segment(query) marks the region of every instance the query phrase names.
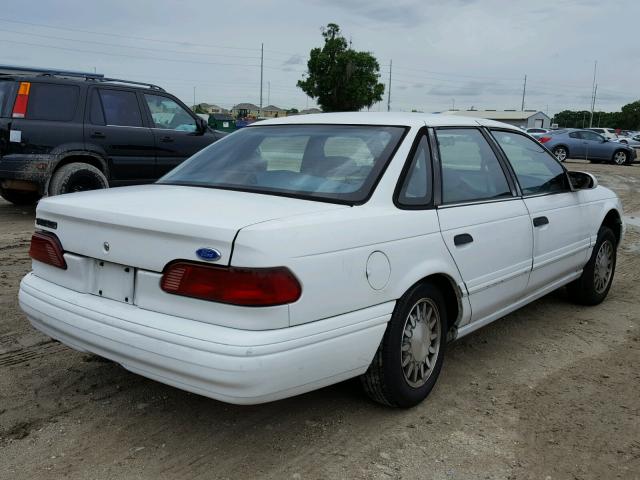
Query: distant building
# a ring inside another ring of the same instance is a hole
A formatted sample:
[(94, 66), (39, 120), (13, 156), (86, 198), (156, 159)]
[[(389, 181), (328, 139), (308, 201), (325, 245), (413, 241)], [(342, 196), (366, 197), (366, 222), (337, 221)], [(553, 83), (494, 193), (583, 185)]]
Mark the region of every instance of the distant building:
[(318, 109), (320, 108), (310, 108), (301, 110), (299, 113), (300, 114), (313, 114), (322, 113), (322, 110)]
[(262, 111), (262, 117), (270, 118), (274, 118), (283, 117), (287, 116), (287, 111), (283, 109), (273, 105), (267, 105), (269, 106), (263, 108)]
[(509, 124), (517, 127), (532, 128), (550, 128), (551, 124), (551, 120), (544, 112), (535, 110), (523, 110), (525, 111), (509, 110), (500, 111), (494, 110), (452, 110), (441, 112), (443, 114), (470, 117), (475, 117), (493, 120)]
[(256, 118), (260, 116), (260, 108), (252, 103), (240, 103), (232, 107), (231, 112), (232, 115), (237, 118), (241, 118), (252, 117)]
[(217, 105), (213, 104), (203, 103), (202, 103), (195, 105), (196, 106), (192, 109), (195, 111), (197, 109), (204, 113), (208, 114), (217, 113), (228, 113), (228, 110), (225, 109)]

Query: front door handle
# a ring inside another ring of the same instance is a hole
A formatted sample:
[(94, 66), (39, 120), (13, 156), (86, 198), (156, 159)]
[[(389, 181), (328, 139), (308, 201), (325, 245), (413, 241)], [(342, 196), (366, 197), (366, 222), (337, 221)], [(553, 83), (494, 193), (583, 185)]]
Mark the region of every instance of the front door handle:
[(96, 131), (91, 134), (91, 138), (105, 138), (105, 134), (101, 132), (97, 131)]
[(163, 136), (160, 141), (165, 143), (169, 143), (174, 141), (174, 138), (169, 136)]
[(533, 219), (533, 223), (534, 227), (538, 227), (543, 226), (549, 224), (549, 219), (545, 216), (540, 216), (542, 217), (537, 217)]
[(473, 238), (470, 234), (464, 233), (465, 234), (461, 234), (454, 236), (454, 245), (459, 246), (467, 244), (473, 242)]

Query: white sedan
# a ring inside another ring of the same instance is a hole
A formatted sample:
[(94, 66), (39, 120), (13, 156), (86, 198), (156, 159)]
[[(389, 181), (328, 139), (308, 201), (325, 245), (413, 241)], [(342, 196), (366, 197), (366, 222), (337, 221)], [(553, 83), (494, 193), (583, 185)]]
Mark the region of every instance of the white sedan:
[(338, 113), (300, 116), (261, 122), (234, 133), (199, 152), (154, 184), (57, 196), (40, 201), (30, 251), (34, 269), (21, 281), (20, 304), (34, 327), (75, 349), (112, 359), (131, 371), (170, 385), (230, 403), (251, 404), (284, 398), (358, 376), (370, 397), (389, 406), (409, 407), (422, 401), (434, 386), (441, 369), (447, 344), (567, 284), (571, 299), (592, 306), (605, 299), (613, 279), (617, 248), (623, 234), (621, 206), (617, 196), (588, 173), (567, 172), (548, 150), (517, 128), (489, 120), (416, 114)]

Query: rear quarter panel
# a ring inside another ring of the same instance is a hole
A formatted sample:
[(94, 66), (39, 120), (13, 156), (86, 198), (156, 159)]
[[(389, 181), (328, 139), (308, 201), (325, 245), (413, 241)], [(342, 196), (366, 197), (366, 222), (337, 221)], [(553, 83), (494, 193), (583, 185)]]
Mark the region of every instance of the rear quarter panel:
[[(429, 274), (442, 273), (447, 275), (455, 286), (463, 285), (440, 234), (436, 210), (405, 211), (392, 207), (361, 206), (343, 210), (262, 223), (242, 229), (236, 239), (231, 265), (262, 267), (284, 265), (291, 269), (302, 284), (302, 297), (290, 306), (290, 324), (295, 325), (313, 321), (383, 303), (396, 301), (414, 284)], [(369, 282), (367, 270), (370, 255), (380, 251), (388, 260), (388, 272), (382, 255), (376, 253), (375, 258), (383, 260), (369, 265), (370, 274), (387, 279), (374, 287)]]

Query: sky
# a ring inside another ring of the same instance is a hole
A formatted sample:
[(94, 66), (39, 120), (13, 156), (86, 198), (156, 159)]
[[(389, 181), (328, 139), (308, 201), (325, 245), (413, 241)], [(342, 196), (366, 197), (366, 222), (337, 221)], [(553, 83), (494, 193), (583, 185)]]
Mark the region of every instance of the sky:
[(318, 0), (296, 1), (273, 0), (216, 2), (212, 0), (112, 0), (108, 1), (70, 0), (31, 0), (27, 2), (6, 2), (0, 14), (0, 64), (103, 72), (107, 76), (156, 83), (189, 104), (205, 102), (228, 108), (239, 102), (260, 103), (260, 48), (264, 44), (263, 105), (302, 109), (317, 105), (295, 85), (304, 74), (310, 49), (322, 45), (321, 28), (328, 23), (337, 23), (354, 49), (371, 52), (380, 62), (380, 81), (385, 84), (385, 99), (370, 109), (386, 111), (390, 61), (392, 61), (390, 110), (431, 112), (452, 109), (521, 109), (524, 77), (527, 76), (525, 109), (543, 110), (550, 115), (565, 109), (584, 110), (590, 109), (595, 61), (597, 90), (595, 110), (618, 111), (624, 104), (640, 99), (640, 44), (637, 33), (640, 22), (640, 2), (634, 0), (607, 2), (600, 0), (418, 0)]

